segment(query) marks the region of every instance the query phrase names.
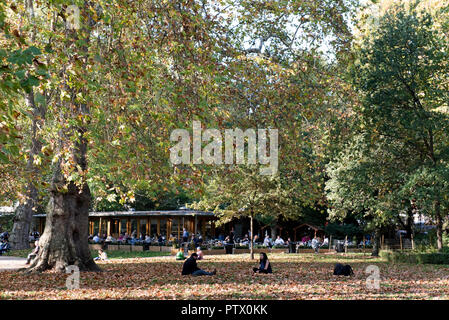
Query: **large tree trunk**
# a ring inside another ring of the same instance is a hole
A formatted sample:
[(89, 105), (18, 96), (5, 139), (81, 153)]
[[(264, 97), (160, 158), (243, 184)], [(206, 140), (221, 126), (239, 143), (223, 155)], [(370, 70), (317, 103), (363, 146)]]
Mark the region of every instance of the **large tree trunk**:
[(36, 202), (37, 198), (37, 191), (35, 187), (31, 183), (28, 187), (27, 194), (27, 199), (25, 203), (20, 205), (17, 207), (13, 221), (14, 222), (11, 234), (10, 242), (12, 249), (19, 250), (28, 249), (30, 248), (29, 241), (30, 227), (32, 219), (33, 213), (33, 208)]
[(63, 192), (56, 190), (52, 190), (51, 207), (51, 211), (47, 215), (45, 230), (39, 241), (41, 248), (40, 252), (29, 269), (30, 272), (40, 272), (49, 269), (54, 269), (60, 272), (65, 272), (66, 266), (75, 265), (79, 267), (80, 271), (100, 271), (99, 267), (95, 264), (91, 256), (88, 244), (88, 217), (90, 198), (90, 190), (86, 183), (81, 191), (74, 183), (70, 183), (67, 192)]
[[(65, 268), (70, 265), (76, 265), (82, 271), (100, 271), (100, 269), (95, 263), (92, 258), (88, 243), (88, 219), (91, 197), (90, 189), (87, 183), (83, 183), (81, 187), (73, 182), (67, 183), (58, 165), (52, 180), (50, 211), (47, 213), (45, 231), (39, 241), (41, 248), (39, 253), (28, 270), (30, 272), (39, 272), (50, 269), (53, 269), (60, 272), (65, 272)], [(80, 142), (75, 149), (74, 159), (84, 171), (87, 167), (86, 157), (87, 146), (86, 141), (82, 138)], [(66, 190), (63, 186), (67, 186)]]
[(441, 216), (440, 207), (440, 202), (438, 201), (436, 201), (435, 206), (436, 225), (437, 243), (437, 248), (440, 252), (443, 248), (443, 220)]

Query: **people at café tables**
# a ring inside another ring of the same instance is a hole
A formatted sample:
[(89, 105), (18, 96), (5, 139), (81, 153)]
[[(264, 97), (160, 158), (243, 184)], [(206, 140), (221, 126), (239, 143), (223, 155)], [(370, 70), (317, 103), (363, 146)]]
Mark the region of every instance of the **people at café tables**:
[(255, 244), (259, 242), (259, 237), (256, 233), (256, 235), (254, 235), (253, 243)]
[(285, 243), (283, 239), (278, 235), (274, 243), (276, 245), (284, 245)]
[(101, 239), (98, 234), (95, 234), (95, 235), (92, 240), (93, 242), (98, 243), (102, 240)]
[(164, 241), (164, 238), (160, 233), (158, 237), (158, 242), (161, 247)]
[(272, 245), (270, 237), (267, 234), (264, 239), (263, 245), (266, 247), (270, 247), (270, 249)]
[(248, 233), (247, 235), (246, 233), (244, 237), (241, 241), (241, 244), (246, 245), (250, 244), (249, 243)]

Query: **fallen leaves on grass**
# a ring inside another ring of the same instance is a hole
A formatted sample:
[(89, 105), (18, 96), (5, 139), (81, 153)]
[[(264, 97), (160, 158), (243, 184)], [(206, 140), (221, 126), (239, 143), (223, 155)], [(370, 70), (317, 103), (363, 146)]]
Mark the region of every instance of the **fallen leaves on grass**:
[[(274, 274), (266, 275), (253, 275), (252, 268), (258, 264), (256, 260), (251, 261), (248, 255), (237, 255), (207, 256), (206, 260), (197, 262), (200, 267), (206, 270), (217, 269), (217, 275), (198, 277), (180, 275), (183, 261), (175, 261), (173, 257), (118, 259), (99, 263), (104, 272), (98, 273), (81, 273), (80, 282), (80, 289), (66, 290), (65, 283), (68, 275), (51, 273), (36, 274), (28, 275), (16, 272), (6, 271), (1, 273), (0, 282), (0, 298), (7, 299), (446, 299), (449, 295), (449, 268), (442, 266), (431, 266), (400, 264), (388, 264), (378, 259), (370, 259), (366, 256), (353, 256), (347, 257), (306, 254), (300, 255), (274, 254), (269, 255)], [(381, 284), (379, 290), (371, 290), (366, 287), (366, 279), (365, 268), (372, 263), (380, 267)], [(355, 271), (355, 277), (337, 277), (332, 275), (334, 262), (350, 263)]]

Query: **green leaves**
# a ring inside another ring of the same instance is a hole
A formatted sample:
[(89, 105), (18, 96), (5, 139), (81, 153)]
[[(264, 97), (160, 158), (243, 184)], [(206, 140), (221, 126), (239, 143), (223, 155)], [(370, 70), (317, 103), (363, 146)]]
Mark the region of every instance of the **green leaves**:
[(342, 146), (340, 154), (329, 164), (327, 171), (330, 179), (325, 185), (332, 208), (330, 212), (333, 217), (343, 217), (350, 214), (360, 218), (373, 219), (380, 224), (391, 224), (399, 221), (401, 212), (408, 211), (415, 202), (420, 212), (431, 216), (435, 214), (434, 205), (443, 199), (447, 193), (446, 186), (448, 157), (446, 151), (449, 135), (449, 117), (445, 114), (436, 115), (435, 110), (449, 103), (449, 97), (447, 93), (448, 65), (441, 52), (448, 52), (448, 46), (434, 27), (433, 18), (428, 12), (419, 12), (415, 6), (394, 5), (380, 18), (378, 26), (372, 26), (372, 33), (363, 38), (361, 47), (355, 51), (357, 59), (351, 74), (354, 84), (361, 94), (361, 105), (356, 107), (357, 114), (356, 131), (348, 143)]

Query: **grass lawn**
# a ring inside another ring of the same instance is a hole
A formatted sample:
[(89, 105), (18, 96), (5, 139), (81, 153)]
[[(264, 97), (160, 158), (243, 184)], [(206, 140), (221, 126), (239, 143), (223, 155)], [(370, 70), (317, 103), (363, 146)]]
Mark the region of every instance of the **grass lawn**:
[[(154, 257), (163, 256), (167, 256), (171, 254), (168, 252), (160, 252), (144, 251), (140, 252), (120, 251), (107, 251), (108, 259), (118, 259), (137, 258)], [(31, 253), (32, 249), (27, 249), (23, 250), (12, 250), (2, 255), (6, 256), (11, 256), (27, 258), (28, 254)], [(92, 258), (98, 256), (98, 250), (91, 250)]]
[[(7, 271), (1, 272), (0, 283), (0, 299), (192, 299), (449, 299), (449, 265), (428, 265), (388, 264), (381, 258), (372, 258), (368, 255), (360, 254), (343, 255), (309, 254), (269, 254), (274, 273), (270, 275), (252, 275), (252, 267), (257, 265), (256, 260), (251, 261), (248, 254), (234, 255), (206, 256), (206, 260), (197, 262), (201, 268), (208, 270), (217, 269), (217, 275), (212, 277), (207, 276), (201, 277), (181, 276), (182, 261), (176, 261), (174, 257), (135, 258), (115, 259), (99, 263), (104, 272), (98, 273), (81, 273), (80, 289), (68, 290), (64, 287), (67, 275), (51, 273), (28, 275)], [(371, 290), (366, 287), (366, 267), (372, 264), (378, 266), (380, 270), (381, 282), (379, 290)], [(354, 278), (332, 276), (333, 267), (336, 262), (352, 264), (355, 274)]]

